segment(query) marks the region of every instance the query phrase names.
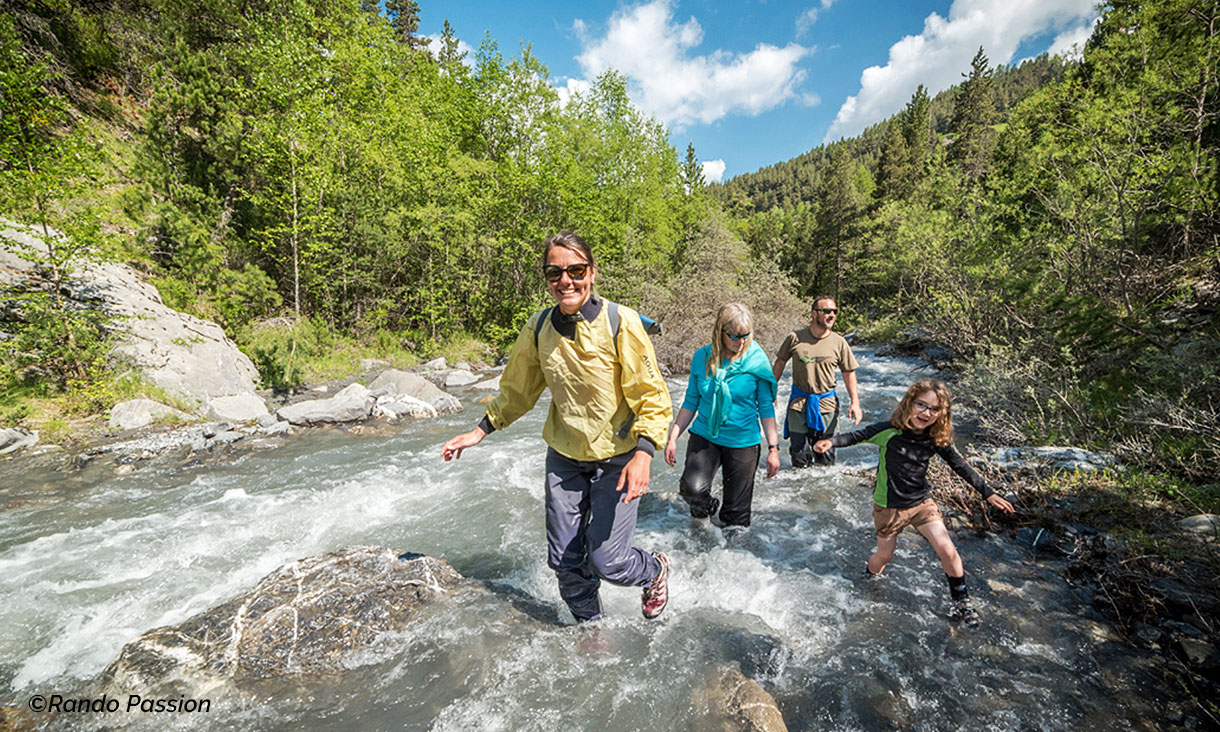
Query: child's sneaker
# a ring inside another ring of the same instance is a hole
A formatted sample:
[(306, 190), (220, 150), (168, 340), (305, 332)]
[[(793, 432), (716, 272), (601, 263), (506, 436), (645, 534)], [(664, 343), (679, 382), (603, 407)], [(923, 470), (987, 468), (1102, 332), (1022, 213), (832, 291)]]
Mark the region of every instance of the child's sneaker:
[(967, 597), (960, 600), (952, 601), (949, 615), (950, 621), (959, 622), (970, 628), (976, 628), (979, 624), (979, 617), (969, 598)]
[(650, 620), (658, 617), (664, 610), (668, 601), (668, 577), (670, 566), (670, 561), (666, 553), (654, 554), (660, 565), (660, 572), (644, 589), (642, 595), (642, 611), (645, 618)]

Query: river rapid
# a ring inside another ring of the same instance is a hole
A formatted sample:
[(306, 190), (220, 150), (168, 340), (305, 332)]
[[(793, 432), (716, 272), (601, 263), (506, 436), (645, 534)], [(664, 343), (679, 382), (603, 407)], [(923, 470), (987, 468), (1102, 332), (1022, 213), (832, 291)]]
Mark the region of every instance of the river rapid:
[[(1003, 536), (956, 536), (983, 624), (972, 631), (948, 623), (946, 582), (934, 553), (912, 529), (900, 536), (896, 559), (881, 580), (864, 580), (861, 572), (872, 549), (871, 488), (859, 472), (875, 468), (877, 451), (871, 445), (842, 449), (836, 467), (792, 470), (785, 452), (780, 476), (756, 484), (752, 527), (735, 533), (690, 518), (676, 491), (686, 437), (675, 469), (655, 459), (651, 493), (642, 500), (636, 545), (672, 556), (671, 603), (659, 622), (641, 619), (638, 589), (602, 585), (605, 619), (593, 630), (574, 626), (545, 562), (542, 423), (546, 404), (449, 465), (438, 458), (442, 441), (476, 423), (482, 408), (470, 401), (462, 414), (415, 423), (397, 435), (373, 437), (328, 430), (294, 437), (286, 445), (202, 468), (153, 464), (125, 475), (61, 476), (50, 486), (14, 468), (20, 461), (0, 464), (0, 701), (25, 707), (32, 695), (69, 692), (101, 671), (125, 643), (154, 627), (176, 623), (249, 589), (266, 574), (289, 561), (351, 545), (382, 545), (439, 557), (542, 623), (504, 623), (502, 607), (486, 602), (455, 602), (348, 659), (348, 672), (306, 689), (283, 689), (241, 699), (214, 698), (209, 712), (189, 714), (115, 714), (89, 721), (151, 729), (570, 730), (699, 730), (696, 695), (716, 665), (734, 664), (774, 695), (791, 730), (1012, 730), (1159, 729), (1158, 657), (1126, 646), (1058, 577), (1056, 564), (1039, 562)], [(926, 375), (914, 361), (880, 357), (858, 349), (865, 423), (885, 418), (911, 380)], [(675, 404), (682, 402), (685, 379), (670, 381)]]

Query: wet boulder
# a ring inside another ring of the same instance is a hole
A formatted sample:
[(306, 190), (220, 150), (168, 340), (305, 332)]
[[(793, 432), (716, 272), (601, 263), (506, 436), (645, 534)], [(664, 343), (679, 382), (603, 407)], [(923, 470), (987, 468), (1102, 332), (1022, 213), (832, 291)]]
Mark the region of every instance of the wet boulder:
[(104, 690), (146, 689), (150, 693), (203, 693), (215, 689), (248, 689), (251, 682), (314, 679), (343, 671), (345, 656), (370, 646), (384, 633), (402, 629), (424, 610), (459, 591), (476, 587), (443, 560), (379, 547), (353, 547), (293, 562), (274, 571), (247, 593), (171, 627), (155, 628), (125, 646), (99, 678)]
[(283, 407), (276, 411), (278, 417), (295, 425), (330, 424), (366, 420), (372, 412), (376, 399), (369, 389), (358, 383), (349, 385), (328, 399), (307, 400)]
[(462, 410), (461, 402), (455, 397), (442, 390), (425, 378), (416, 374), (395, 369), (391, 369), (381, 373), (369, 386), (375, 392), (387, 391), (389, 395), (399, 395), (413, 397), (429, 404), (440, 414), (456, 413)]
[(787, 732), (787, 727), (773, 697), (755, 681), (744, 676), (738, 669), (722, 665), (708, 676), (701, 703), (696, 705), (707, 715), (698, 728), (726, 732)]

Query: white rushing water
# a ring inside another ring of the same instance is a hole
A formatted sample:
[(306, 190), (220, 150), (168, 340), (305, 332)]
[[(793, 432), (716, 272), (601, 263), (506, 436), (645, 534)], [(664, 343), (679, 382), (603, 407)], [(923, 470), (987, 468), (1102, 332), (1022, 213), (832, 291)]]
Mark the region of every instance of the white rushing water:
[[(463, 574), (492, 588), (497, 601), (459, 602), (349, 658), (350, 671), (303, 695), (254, 702), (216, 699), (210, 713), (143, 720), (150, 728), (500, 730), (696, 728), (693, 697), (717, 665), (736, 665), (775, 695), (791, 729), (1055, 730), (1135, 728), (1147, 711), (1139, 700), (1149, 665), (1079, 607), (1052, 567), (1040, 566), (1001, 537), (957, 537), (984, 624), (974, 632), (953, 628), (945, 619), (947, 589), (936, 556), (916, 533), (903, 533), (895, 562), (881, 581), (863, 581), (860, 572), (874, 545), (866, 471), (876, 466), (874, 447), (845, 448), (836, 467), (791, 470), (785, 453), (780, 476), (756, 485), (752, 527), (728, 535), (706, 521), (692, 521), (677, 494), (678, 469), (655, 459), (652, 490), (641, 507), (637, 546), (671, 553), (671, 605), (659, 622), (640, 618), (638, 589), (602, 585), (605, 619), (594, 634), (572, 625), (546, 561), (542, 501), (545, 405), (449, 465), (438, 459), (441, 442), (477, 421), (481, 408), (472, 402), (463, 414), (421, 422), (393, 437), (364, 437), (334, 432), (295, 437), (286, 447), (249, 454), (228, 464), (181, 470), (150, 468), (49, 494), (22, 488), (21, 476), (0, 475), (0, 694), (0, 703), (23, 705), (32, 694), (66, 690), (101, 671), (123, 645), (151, 628), (178, 622), (247, 590), (284, 562), (350, 545), (383, 545), (444, 558)], [(914, 377), (914, 362), (862, 354), (859, 374), (866, 422), (883, 419)], [(519, 626), (502, 623), (503, 603), (512, 602), (544, 622)], [(681, 402), (685, 381), (671, 382), (676, 404)]]

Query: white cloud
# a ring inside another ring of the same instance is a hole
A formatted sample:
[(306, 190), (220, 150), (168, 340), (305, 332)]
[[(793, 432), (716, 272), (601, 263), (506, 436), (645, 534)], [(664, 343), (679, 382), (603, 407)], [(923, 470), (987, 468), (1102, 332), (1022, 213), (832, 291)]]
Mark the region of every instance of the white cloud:
[(586, 93), (591, 87), (591, 83), (585, 80), (579, 79), (566, 78), (566, 82), (564, 86), (559, 86), (555, 89), (558, 94), (561, 106), (566, 105), (573, 95)]
[(695, 122), (709, 124), (735, 112), (757, 115), (799, 97), (797, 90), (806, 73), (796, 66), (812, 50), (793, 43), (782, 48), (761, 42), (750, 53), (733, 53), (719, 49), (705, 56), (690, 53), (703, 41), (703, 29), (693, 17), (680, 25), (673, 19), (673, 0), (653, 0), (649, 3), (620, 9), (611, 16), (604, 38), (589, 38), (587, 24), (579, 20), (573, 26), (586, 48), (577, 58), (585, 75), (591, 79), (611, 68), (629, 77), (633, 101), (644, 111), (677, 128)]
[(812, 7), (803, 12), (797, 19), (796, 24), (796, 37), (799, 38), (805, 35), (812, 27), (816, 23), (821, 11), (829, 9), (833, 5), (836, 0), (821, 0), (820, 7)]
[(887, 65), (869, 67), (862, 72), (860, 92), (844, 101), (823, 142), (855, 134), (901, 109), (921, 82), (932, 95), (959, 82), (978, 48), (982, 46), (991, 64), (1009, 63), (1022, 41), (1051, 32), (1060, 31), (1054, 42), (1056, 46), (1063, 40), (1068, 48), (1083, 26), (1089, 26), (1097, 16), (1095, 0), (955, 0), (946, 19), (935, 13), (927, 16), (921, 35), (905, 37), (890, 47)]
[(1048, 51), (1051, 55), (1059, 55), (1073, 59), (1079, 59), (1082, 55), (1085, 44), (1091, 35), (1100, 18), (1096, 18), (1092, 23), (1086, 23), (1075, 28), (1071, 28), (1059, 34), (1053, 41)]
[[(466, 54), (462, 57), (462, 63), (469, 68), (473, 70), (475, 67), (475, 49), (465, 42), (458, 38), (458, 52)], [(443, 47), (443, 40), (440, 34), (424, 36), (428, 40), (427, 48), (434, 57), (439, 58)]]
[(705, 180), (710, 183), (719, 182), (722, 180), (726, 167), (725, 161), (721, 159), (704, 161), (701, 164), (702, 173)]

